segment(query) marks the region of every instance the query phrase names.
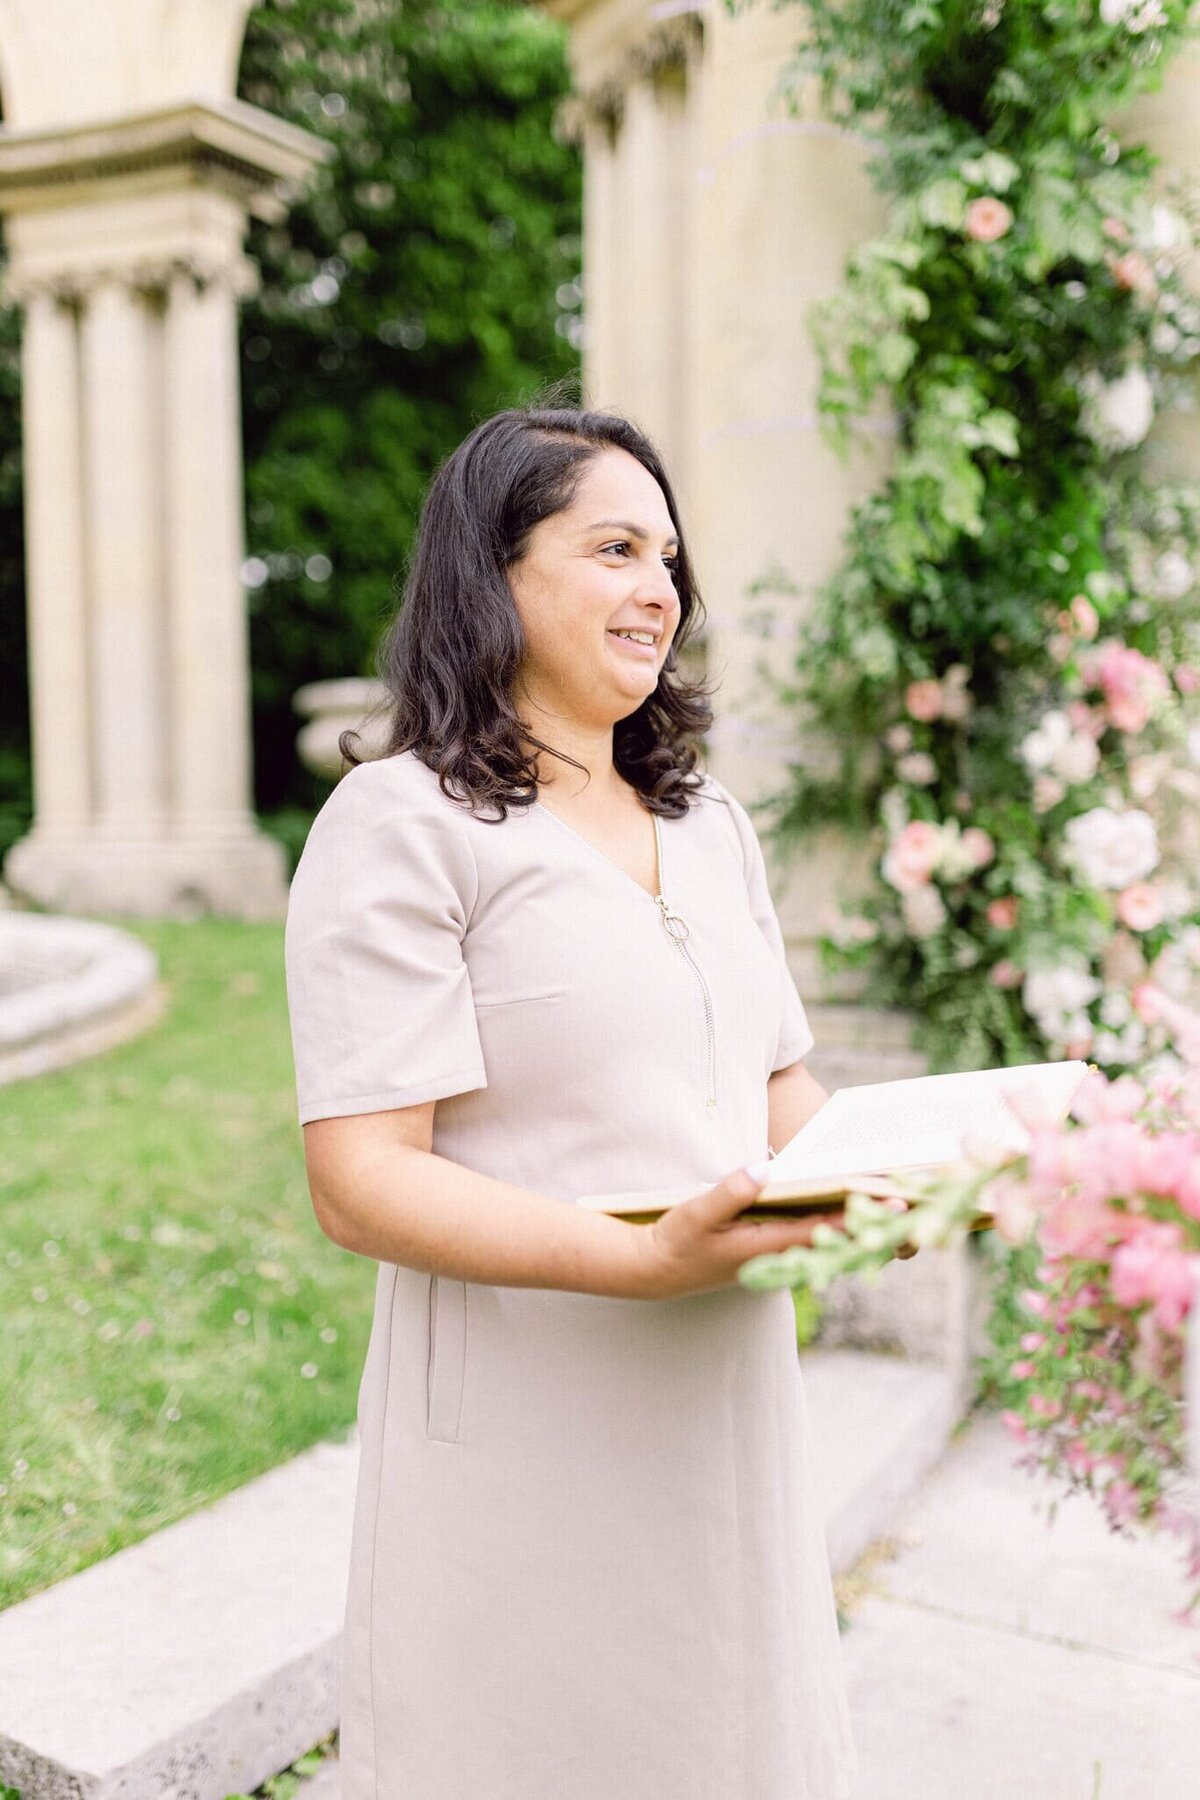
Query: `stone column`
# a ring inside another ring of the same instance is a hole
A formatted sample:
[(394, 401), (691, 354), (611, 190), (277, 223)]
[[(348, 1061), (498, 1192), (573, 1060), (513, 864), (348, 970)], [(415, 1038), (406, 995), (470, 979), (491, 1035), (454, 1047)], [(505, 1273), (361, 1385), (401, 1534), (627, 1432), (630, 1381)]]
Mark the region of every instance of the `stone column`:
[(155, 299), (126, 280), (111, 275), (97, 283), (84, 302), (81, 320), (82, 463), (85, 502), (84, 561), (88, 585), (91, 690), (97, 806), (95, 824), (101, 837), (150, 841), (162, 837), (166, 823), (167, 765), (162, 670), (165, 647), (160, 475), (162, 446), (158, 399), (160, 368)]
[(29, 616), (29, 656), (33, 734), (34, 803), (40, 830), (48, 843), (84, 832), (92, 813), (90, 722), (80, 449), (78, 328), (75, 304), (50, 286), (37, 286), (25, 296), (22, 368), (25, 527)]
[[(241, 585), (242, 501), (236, 300), (252, 275), (241, 248), (249, 205), (279, 213), (284, 184), (299, 181), (327, 150), (308, 134), (233, 101), (180, 104), (93, 127), (0, 133), (0, 211), (5, 214), (11, 296), (25, 303), (26, 424), (29, 477), (28, 573), (36, 786), (33, 830), (10, 851), (4, 873), (14, 889), (50, 907), (152, 915), (209, 911), (250, 917), (279, 915), (286, 897), (283, 850), (256, 830), (250, 789), (247, 636)], [(59, 291), (78, 296), (72, 310), (51, 298)]]
[(164, 342), (166, 453), (164, 466), (167, 533), (173, 553), (167, 574), (170, 626), (166, 688), (170, 698), (170, 736), (174, 819), (181, 836), (243, 836), (250, 827), (248, 640), (239, 571), (243, 556), (235, 285), (253, 273), (244, 264), (230, 270), (206, 274), (184, 267), (173, 271), (167, 288)]

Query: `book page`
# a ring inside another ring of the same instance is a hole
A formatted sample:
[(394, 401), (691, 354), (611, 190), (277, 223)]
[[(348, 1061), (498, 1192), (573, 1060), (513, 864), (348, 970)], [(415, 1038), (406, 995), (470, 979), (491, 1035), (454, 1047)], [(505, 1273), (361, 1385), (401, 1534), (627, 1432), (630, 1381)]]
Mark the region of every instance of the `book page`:
[(1004, 1094), (1031, 1088), (1061, 1118), (1088, 1069), (1086, 1063), (1075, 1061), (924, 1077), (839, 1089), (770, 1163), (769, 1185), (795, 1179), (855, 1172), (900, 1170), (953, 1162), (961, 1156), (963, 1140), (968, 1133), (1016, 1150), (1027, 1147), (1028, 1134), (1008, 1105)]

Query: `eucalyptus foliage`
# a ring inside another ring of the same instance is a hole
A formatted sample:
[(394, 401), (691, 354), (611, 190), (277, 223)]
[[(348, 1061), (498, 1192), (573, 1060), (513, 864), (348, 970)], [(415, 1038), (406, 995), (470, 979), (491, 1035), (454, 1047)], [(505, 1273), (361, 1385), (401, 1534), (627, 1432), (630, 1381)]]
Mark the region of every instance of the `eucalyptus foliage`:
[(1155, 474), (1143, 441), (1158, 414), (1194, 406), (1200, 304), (1182, 274), (1198, 229), (1196, 192), (1166, 185), (1150, 150), (1113, 132), (1118, 107), (1159, 81), (1172, 54), (1198, 30), (1196, 12), (1170, 0), (805, 0), (805, 33), (780, 87), (796, 112), (819, 92), (826, 114), (857, 136), (886, 207), (885, 229), (851, 256), (840, 292), (814, 305), (808, 320), (820, 361), (819, 407), (825, 441), (845, 457), (866, 414), (891, 419), (895, 451), (886, 483), (853, 510), (842, 564), (814, 598), (784, 698), (819, 751), (792, 767), (774, 815), (780, 837), (793, 845), (817, 820), (838, 819), (870, 833), (879, 859), (876, 891), (824, 940), (830, 966), (868, 969), (873, 997), (916, 1009), (920, 1041), (941, 1067), (1087, 1053), (1114, 1070), (1142, 1060), (1160, 1046), (1137, 1019), (1130, 996), (1145, 974), (1178, 989), (1200, 959), (1197, 899), (1186, 870), (1172, 868), (1162, 846), (1200, 793), (1192, 696), (1200, 685), (1200, 493)]

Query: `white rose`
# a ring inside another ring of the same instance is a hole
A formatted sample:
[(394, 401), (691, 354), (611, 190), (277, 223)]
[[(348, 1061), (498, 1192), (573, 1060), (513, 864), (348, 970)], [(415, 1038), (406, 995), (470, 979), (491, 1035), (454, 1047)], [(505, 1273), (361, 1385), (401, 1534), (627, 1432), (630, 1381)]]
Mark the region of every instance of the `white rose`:
[(1193, 584), (1194, 570), (1188, 558), (1179, 551), (1169, 549), (1159, 556), (1154, 566), (1154, 584), (1157, 597), (1166, 600), (1175, 600), (1187, 593)]
[(1142, 236), (1142, 243), (1147, 250), (1156, 252), (1173, 250), (1187, 247), (1190, 242), (1190, 230), (1185, 220), (1176, 210), (1162, 203), (1156, 203), (1151, 210), (1148, 230)]
[(906, 928), (911, 936), (918, 939), (926, 939), (936, 934), (946, 922), (947, 912), (939, 891), (929, 883), (901, 896), (901, 910)]
[(1022, 759), (1031, 771), (1038, 771), (1049, 767), (1071, 736), (1070, 724), (1065, 714), (1058, 711), (1050, 711), (1045, 714), (1038, 724), (1021, 742), (1019, 750)]
[(1128, 994), (1122, 989), (1110, 989), (1104, 993), (1099, 1010), (1101, 1022), (1111, 1029), (1119, 1029), (1127, 1024), (1132, 1016), (1131, 1002)]
[(1098, 1063), (1109, 1066), (1125, 1066), (1129, 1060), (1125, 1053), (1121, 1037), (1111, 1031), (1101, 1030), (1096, 1033), (1092, 1047), (1092, 1057)]
[(914, 751), (899, 758), (896, 763), (896, 773), (903, 780), (917, 786), (928, 786), (935, 781), (937, 773), (936, 765), (932, 756), (924, 752)]
[(1110, 27), (1114, 27), (1123, 23), (1128, 14), (1140, 0), (1100, 0), (1099, 15), (1103, 23)]
[(1036, 1018), (1049, 1035), (1053, 1036), (1071, 1015), (1079, 1014), (1101, 991), (1101, 984), (1083, 964), (1064, 962), (1053, 968), (1045, 968), (1029, 971), (1022, 985), (1022, 999), (1027, 1011)]
[(1099, 747), (1093, 738), (1084, 733), (1073, 733), (1054, 756), (1051, 765), (1053, 772), (1069, 785), (1075, 785), (1091, 779), (1099, 765), (1100, 757)]
[(1114, 452), (1134, 447), (1146, 437), (1154, 418), (1153, 390), (1145, 369), (1132, 364), (1118, 380), (1107, 383), (1094, 371), (1087, 371), (1077, 383), (1084, 399), (1080, 417), (1081, 430), (1100, 446)]
[(1066, 857), (1089, 887), (1118, 890), (1149, 875), (1159, 862), (1159, 851), (1154, 823), (1147, 813), (1137, 809), (1119, 813), (1103, 805), (1071, 819), (1065, 827)]
[(1159, 355), (1171, 355), (1177, 350), (1182, 340), (1182, 334), (1169, 320), (1159, 320), (1152, 326), (1151, 343), (1153, 348)]

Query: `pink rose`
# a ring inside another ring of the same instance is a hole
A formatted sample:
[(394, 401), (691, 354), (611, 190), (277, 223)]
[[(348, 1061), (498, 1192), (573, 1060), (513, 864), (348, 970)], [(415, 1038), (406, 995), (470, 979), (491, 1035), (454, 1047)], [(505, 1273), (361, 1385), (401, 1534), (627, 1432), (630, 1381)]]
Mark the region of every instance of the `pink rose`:
[(1192, 1134), (1166, 1132), (1153, 1136), (1144, 1134), (1138, 1148), (1137, 1186), (1143, 1191), (1161, 1197), (1173, 1197), (1200, 1155), (1200, 1144)]
[(1099, 1200), (1078, 1193), (1064, 1195), (1050, 1205), (1042, 1219), (1039, 1230), (1039, 1241), (1050, 1251), (1070, 1257), (1090, 1259), (1106, 1259), (1115, 1215)]
[(922, 723), (932, 723), (941, 716), (943, 708), (943, 698), (941, 685), (937, 680), (926, 679), (911, 682), (906, 689), (904, 699), (905, 708), (913, 719)]
[(1011, 209), (1003, 202), (992, 196), (983, 196), (971, 201), (966, 209), (965, 226), (968, 237), (979, 242), (993, 242), (1006, 234), (1011, 227), (1013, 220)]
[(1143, 932), (1153, 929), (1162, 922), (1163, 908), (1159, 890), (1146, 881), (1137, 881), (1122, 890), (1116, 898), (1116, 914), (1121, 923), (1134, 931)]
[(1024, 979), (1024, 972), (1016, 963), (1009, 959), (1003, 959), (992, 966), (989, 976), (990, 982), (999, 988), (1006, 990), (1018, 987)]
[(910, 893), (929, 882), (941, 855), (943, 846), (941, 829), (928, 821), (916, 820), (906, 824), (891, 842), (882, 863), (883, 878), (900, 894)]
[(1015, 1380), (1026, 1380), (1032, 1377), (1036, 1371), (1036, 1365), (1031, 1359), (1019, 1359), (1010, 1365), (1010, 1377)]
[(1001, 1419), (1005, 1427), (1018, 1443), (1026, 1443), (1030, 1437), (1029, 1427), (1021, 1415), (1012, 1409), (1004, 1409), (1001, 1414)]
[(1020, 904), (1018, 897), (1013, 895), (1006, 895), (991, 901), (986, 908), (986, 920), (994, 929), (1005, 931), (1013, 930), (1018, 923)]
[(1200, 689), (1200, 671), (1188, 663), (1179, 663), (1174, 670), (1174, 679), (1177, 689), (1182, 695), (1189, 696), (1195, 695)]
[(995, 859), (996, 849), (994, 841), (988, 833), (979, 827), (967, 827), (962, 834), (961, 842), (964, 853), (969, 857), (974, 868), (981, 869), (987, 866)]
[(1080, 636), (1089, 641), (1096, 639), (1099, 628), (1099, 616), (1092, 602), (1084, 594), (1076, 594), (1069, 603), (1070, 616)]
[(1145, 1089), (1135, 1077), (1126, 1074), (1112, 1082), (1097, 1070), (1087, 1075), (1077, 1090), (1070, 1109), (1072, 1116), (1087, 1125), (1131, 1120), (1142, 1108), (1146, 1100)]

